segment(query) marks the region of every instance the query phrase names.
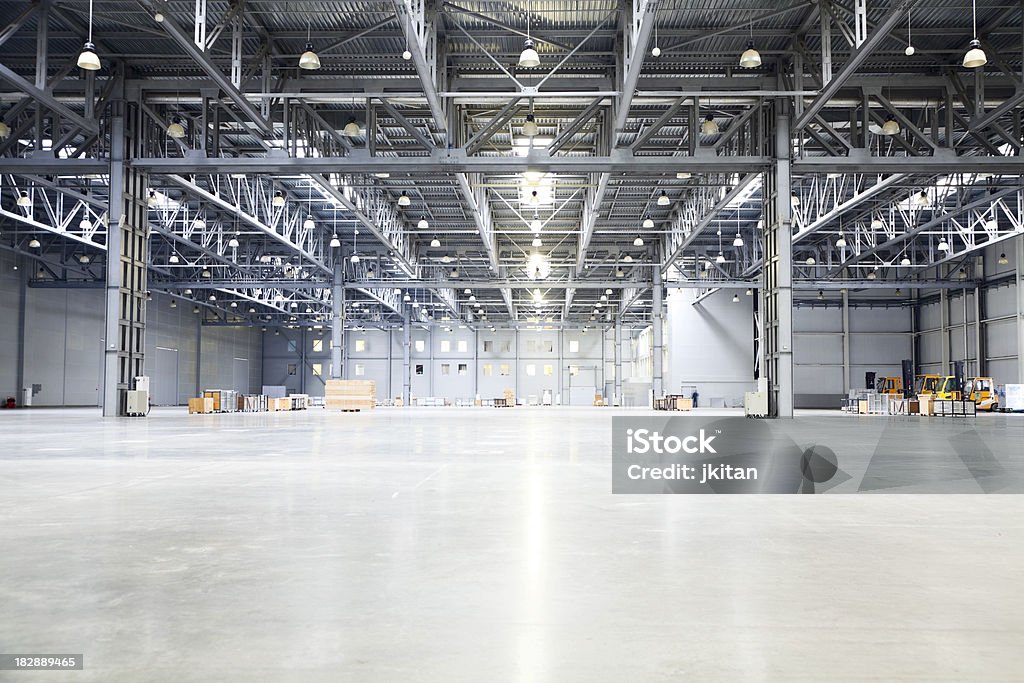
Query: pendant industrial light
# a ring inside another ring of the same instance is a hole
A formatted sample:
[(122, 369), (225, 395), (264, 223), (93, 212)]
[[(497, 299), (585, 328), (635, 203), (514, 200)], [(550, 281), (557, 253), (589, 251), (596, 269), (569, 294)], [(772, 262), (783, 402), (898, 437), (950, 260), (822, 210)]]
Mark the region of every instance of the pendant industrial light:
[(623, 258), (623, 262), (626, 263), (633, 263), (634, 259), (633, 258), (630, 254), (626, 254)]
[(876, 217), (872, 219), (870, 226), (873, 231), (881, 230), (885, 227), (883, 222), (880, 218)]
[(533, 239), (531, 243), (532, 247), (538, 248), (542, 246), (542, 241), (539, 236)]
[(32, 202), (27, 192), (25, 191), (21, 191), (17, 200), (16, 205), (22, 208), (29, 208), (32, 206)]
[(438, 238), (434, 237), (431, 241), (430, 243), (430, 247), (434, 248), (438, 248), (442, 245), (441, 244)]
[(997, 261), (999, 265), (1008, 265), (1008, 259), (1005, 253), (1000, 253), (1000, 254)]
[(403, 51), (402, 55), (402, 59), (406, 61), (407, 61), (411, 60), (412, 56), (412, 54), (410, 50), (407, 49)]
[(927, 207), (931, 205), (931, 201), (926, 191), (922, 190), (916, 197), (914, 201), (918, 207)]
[(655, 227), (655, 224), (653, 220), (650, 216), (645, 216), (642, 223), (642, 227), (646, 229), (651, 229)]
[(835, 244), (836, 248), (842, 249), (847, 247), (847, 242), (844, 237), (841, 232)]
[(343, 129), (343, 133), (348, 137), (355, 138), (360, 135), (361, 129), (354, 117), (350, 117), (349, 121), (346, 124)]
[(285, 206), (286, 201), (284, 195), (282, 191), (278, 190), (274, 194), (272, 201), (272, 206), (276, 208), (280, 208)]
[(666, 206), (670, 205), (671, 201), (664, 190), (662, 190), (658, 198), (657, 203), (660, 206)]
[(536, 212), (530, 224), (530, 228), (534, 233), (538, 233), (543, 229), (543, 225)]
[(228, 243), (229, 248), (239, 248), (238, 232), (234, 236), (232, 236)]
[(315, 229), (315, 223), (311, 214), (307, 214), (307, 218), (303, 221), (303, 229), (306, 231), (311, 231)]
[(429, 224), (424, 214), (419, 220), (417, 224), (417, 228), (421, 230), (425, 230), (429, 228)]
[(987, 57), (977, 36), (976, 0), (972, 0), (972, 16), (973, 38), (970, 43), (968, 51), (964, 54), (963, 65), (966, 68), (979, 68), (984, 66), (987, 62)]
[(812, 266), (816, 264), (816, 260), (813, 256), (809, 256), (804, 263), (808, 266)]
[(34, 238), (29, 241), (28, 246), (30, 248), (31, 248), (35, 249), (40, 248), (41, 244), (37, 239)]
[(156, 193), (152, 190), (150, 190), (148, 195), (147, 202), (148, 207), (152, 208), (156, 207), (158, 203), (158, 199)]
[(233, 301), (230, 303), (230, 307), (233, 308), (237, 308), (238, 306), (237, 302)]
[(740, 299), (738, 295), (736, 294), (734, 294), (732, 298), (732, 302), (735, 303), (739, 303), (740, 301)]
[(167, 136), (173, 139), (180, 139), (185, 137), (186, 133), (184, 126), (183, 126), (179, 117), (175, 115), (172, 117), (171, 122), (167, 127), (166, 132)]
[(540, 65), (540, 59), (530, 35), (530, 18), (532, 7), (532, 0), (527, 8), (527, 35), (524, 44), (524, 48), (520, 56), (518, 64), (522, 68), (534, 68)]
[(177, 254), (172, 253), (169, 257), (168, 259), (168, 263), (171, 264), (178, 264), (180, 260)]
[(701, 132), (705, 135), (715, 135), (719, 133), (719, 127), (712, 114), (709, 113), (701, 125)]
[(211, 278), (211, 273), (205, 266), (201, 272), (201, 277), (204, 278)]
[(193, 228), (197, 230), (204, 230), (206, 227), (206, 223), (204, 219), (201, 215), (197, 215), (193, 222)]
[(535, 190), (533, 190), (527, 202), (529, 206), (534, 207), (539, 206), (540, 201), (538, 192)]
[(689, 179), (693, 176), (690, 172), (684, 171), (680, 171), (676, 173), (676, 179), (680, 179), (682, 180)]
[(722, 264), (726, 263), (726, 259), (722, 251), (720, 251), (716, 257), (715, 262), (718, 264)]
[(642, 247), (644, 244), (642, 237), (638, 236), (634, 239), (633, 244), (633, 246), (638, 247)]
[(890, 115), (886, 120), (881, 128), (882, 135), (887, 136), (893, 136), (900, 133), (900, 127), (898, 122)]
[(526, 115), (526, 119), (522, 127), (522, 134), (528, 138), (532, 138), (537, 136), (539, 132), (538, 126), (535, 120), (535, 116), (532, 112)]
[(753, 291), (751, 288), (747, 288), (749, 289), (746, 289), (745, 294), (747, 296), (753, 296)]
[(733, 246), (738, 248), (744, 246), (744, 242), (742, 237), (739, 231), (737, 231), (736, 235), (733, 241)]
[(321, 68), (320, 58), (314, 50), (313, 45), (310, 39), (310, 23), (307, 18), (307, 42), (304, 51), (300, 57), (299, 62), (299, 67), (306, 70), (316, 70)]
[(762, 62), (759, 52), (755, 49), (752, 30), (753, 19), (748, 24), (750, 35), (746, 50), (740, 55), (739, 65), (744, 68), (755, 68), (761, 66)]
[(822, 290), (819, 290), (817, 296), (817, 300), (822, 301), (824, 300), (824, 295)]
[(937, 247), (938, 250), (944, 252), (950, 252), (950, 246), (944, 237), (942, 237)]
[(411, 204), (411, 200), (407, 194), (407, 192), (403, 190), (397, 202), (399, 207), (406, 207)]
[(911, 259), (907, 256), (905, 254), (901, 260), (900, 265), (905, 267), (911, 265)]
[(172, 300), (170, 303), (170, 308), (176, 308), (177, 306), (177, 305), (176, 301)]
[(360, 258), (357, 252), (357, 237), (359, 233), (357, 228), (353, 233), (353, 253), (350, 258), (350, 262), (354, 264), (358, 264), (360, 262)]
[(101, 64), (98, 56), (96, 52), (96, 47), (92, 41), (93, 3), (94, 1), (90, 0), (89, 5), (88, 34), (87, 40), (84, 44), (83, 49), (78, 58), (77, 63), (80, 68), (91, 71), (95, 71), (101, 69)]
[(458, 278), (459, 276), (459, 272), (457, 268), (453, 268), (450, 273), (450, 277), (453, 278)]
[(6, 139), (10, 136), (11, 132), (10, 128), (4, 121), (0, 120), (0, 139)]

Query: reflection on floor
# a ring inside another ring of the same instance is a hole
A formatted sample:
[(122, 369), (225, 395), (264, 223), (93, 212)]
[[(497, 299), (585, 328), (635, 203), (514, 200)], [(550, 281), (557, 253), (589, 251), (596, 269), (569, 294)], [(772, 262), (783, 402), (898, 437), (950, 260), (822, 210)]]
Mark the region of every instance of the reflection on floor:
[[(518, 408), (512, 410), (419, 408), (353, 414), (291, 413), (186, 416), (184, 409), (157, 409), (146, 419), (101, 421), (96, 410), (0, 411), (0, 651), (83, 653), (86, 668), (66, 681), (352, 681), (1015, 680), (1024, 672), (1024, 497), (999, 495), (611, 496), (609, 446), (612, 409)], [(852, 424), (866, 441), (875, 430), (890, 429), (912, 457), (927, 457), (946, 436), (939, 422), (884, 425), (884, 420), (806, 413), (815, 439), (841, 439)], [(1020, 467), (1024, 416), (984, 415), (968, 427), (1011, 447), (998, 457)], [(37, 680), (40, 674), (5, 672), (4, 681)], [(948, 436), (968, 429), (959, 421)]]

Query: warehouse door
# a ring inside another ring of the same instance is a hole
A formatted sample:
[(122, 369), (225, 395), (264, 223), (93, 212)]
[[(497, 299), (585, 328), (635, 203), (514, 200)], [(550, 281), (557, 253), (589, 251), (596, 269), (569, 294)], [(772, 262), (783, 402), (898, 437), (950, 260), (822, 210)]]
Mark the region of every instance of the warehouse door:
[(178, 405), (178, 376), (179, 372), (178, 361), (178, 349), (156, 347), (156, 355), (154, 369), (154, 375), (150, 379), (152, 395), (152, 401), (154, 405), (169, 406)]
[(568, 404), (574, 406), (592, 406), (597, 390), (597, 367), (590, 367), (574, 366), (570, 365), (566, 369), (566, 386), (568, 390)]
[(247, 394), (250, 392), (249, 385), (249, 362), (247, 359), (233, 358), (233, 389), (240, 393)]

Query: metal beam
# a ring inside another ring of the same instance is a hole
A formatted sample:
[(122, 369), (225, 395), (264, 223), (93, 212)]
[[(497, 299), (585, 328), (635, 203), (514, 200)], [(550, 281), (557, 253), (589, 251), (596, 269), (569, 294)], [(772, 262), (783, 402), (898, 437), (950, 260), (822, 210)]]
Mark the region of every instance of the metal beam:
[(432, 140), (404, 117), (392, 103), (382, 97), (380, 100), (382, 106), (389, 115), (403, 128), (412, 135), (421, 146), (428, 150), (433, 150), (435, 146)]
[(47, 91), (40, 89), (20, 76), (4, 64), (0, 63), (0, 79), (4, 80), (42, 105), (66, 119), (85, 131), (94, 134), (99, 134), (99, 125), (97, 121), (84, 118), (72, 110)]
[(629, 111), (636, 91), (650, 39), (656, 19), (656, 12), (661, 0), (633, 0), (632, 11), (627, 23), (624, 38), (624, 74), (622, 87), (616, 106), (616, 113), (614, 123), (614, 133), (622, 132), (629, 117)]
[(820, 93), (811, 103), (807, 105), (793, 126), (794, 131), (798, 131), (808, 124), (815, 116), (845, 85), (865, 61), (886, 38), (888, 34), (900, 21), (908, 10), (916, 4), (917, 0), (892, 0), (885, 17), (877, 26), (872, 34), (860, 45), (855, 49), (840, 71), (822, 89)]
[(164, 0), (137, 0), (152, 15), (160, 11), (166, 19), (159, 24), (166, 32), (196, 63), (232, 101), (261, 132), (268, 135), (273, 135), (273, 127), (233, 84), (228, 76), (224, 74), (210, 60), (208, 56), (195, 42), (193, 38), (184, 32), (172, 18), (175, 13), (169, 8)]
[(447, 122), (444, 108), (440, 99), (435, 81), (436, 63), (432, 69), (428, 59), (436, 59), (435, 49), (427, 49), (432, 45), (427, 35), (427, 28), (431, 25), (426, 21), (424, 0), (393, 0), (393, 4), (406, 41), (407, 47), (412, 55), (412, 60), (437, 129), (443, 134), (447, 135)]

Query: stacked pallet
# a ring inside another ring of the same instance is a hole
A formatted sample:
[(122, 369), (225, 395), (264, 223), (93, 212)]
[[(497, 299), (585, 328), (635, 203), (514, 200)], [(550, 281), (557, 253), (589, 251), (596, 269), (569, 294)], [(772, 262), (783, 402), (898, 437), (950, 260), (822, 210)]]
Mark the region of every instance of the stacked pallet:
[(290, 411), (292, 408), (292, 402), (290, 398), (268, 398), (268, 410), (272, 412), (281, 411)]
[(376, 404), (376, 383), (372, 380), (342, 380), (332, 379), (326, 381), (325, 390), (325, 405), (327, 409), (332, 410), (352, 411), (373, 409)]
[(189, 398), (188, 405), (189, 414), (199, 414), (214, 413), (214, 398), (199, 397), (197, 398)]

